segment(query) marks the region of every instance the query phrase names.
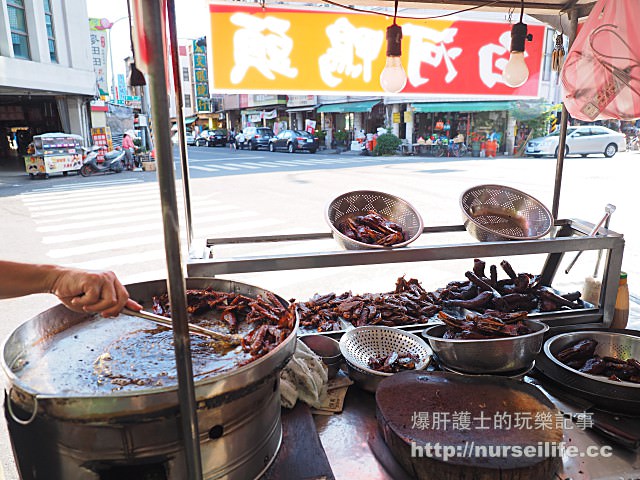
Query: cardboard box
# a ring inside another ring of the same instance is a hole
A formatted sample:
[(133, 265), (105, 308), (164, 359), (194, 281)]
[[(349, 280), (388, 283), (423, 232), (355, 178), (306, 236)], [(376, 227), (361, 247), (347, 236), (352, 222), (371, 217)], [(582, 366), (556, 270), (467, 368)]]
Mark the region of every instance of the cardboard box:
[(144, 171), (156, 171), (156, 162), (154, 161), (145, 161), (143, 162), (142, 163), (142, 167)]

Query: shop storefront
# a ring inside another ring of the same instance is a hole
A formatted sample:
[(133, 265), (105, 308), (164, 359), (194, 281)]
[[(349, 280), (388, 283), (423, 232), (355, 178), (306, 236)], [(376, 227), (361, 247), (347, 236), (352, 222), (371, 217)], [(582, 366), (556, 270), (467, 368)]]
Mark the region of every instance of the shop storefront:
[(61, 119), (58, 109), (58, 103), (54, 97), (42, 96), (5, 96), (0, 101), (0, 159), (12, 157), (17, 158), (22, 155), (26, 155), (28, 146), (34, 136), (42, 133), (62, 131)]
[(264, 126), (272, 128), (276, 133), (281, 130), (288, 128), (288, 115), (286, 111), (287, 100), (285, 95), (256, 94), (258, 95), (248, 95), (247, 109), (241, 110), (241, 121), (240, 130), (246, 126)]
[[(508, 101), (479, 101), (475, 102), (449, 102), (415, 103), (411, 105), (414, 112), (414, 127), (412, 143), (419, 143), (423, 140), (443, 138), (452, 139), (461, 134), (469, 146), (479, 145), (486, 140), (494, 140), (498, 143), (497, 152), (507, 152), (506, 145), (507, 134), (509, 130), (509, 113), (515, 107), (514, 102)], [(473, 152), (479, 154), (481, 148), (476, 148)]]
[(292, 129), (303, 130), (307, 129), (307, 125), (311, 125), (315, 131), (319, 125), (317, 117), (316, 109), (318, 106), (317, 96), (313, 95), (287, 95), (287, 107), (286, 111), (289, 116), (289, 124)]
[(363, 129), (365, 133), (375, 133), (377, 128), (385, 125), (385, 109), (384, 105), (380, 99), (361, 101), (323, 104), (316, 111), (321, 114), (321, 128), (327, 132), (327, 143), (331, 143), (337, 132), (346, 132), (349, 141), (356, 137), (354, 132), (359, 132)]

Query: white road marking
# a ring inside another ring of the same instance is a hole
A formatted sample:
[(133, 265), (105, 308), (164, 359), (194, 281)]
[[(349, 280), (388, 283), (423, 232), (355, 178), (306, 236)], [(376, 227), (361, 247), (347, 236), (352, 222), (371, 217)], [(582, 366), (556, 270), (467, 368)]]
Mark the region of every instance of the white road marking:
[(248, 164), (246, 163), (229, 163), (225, 165), (231, 166), (238, 167), (241, 169), (244, 168), (255, 169), (260, 168)]
[(198, 166), (190, 165), (189, 168), (208, 172), (214, 172), (219, 171), (219, 169), (211, 166)]
[[(106, 252), (123, 248), (145, 246), (152, 246), (157, 245), (163, 238), (158, 234), (129, 238), (121, 238), (114, 240), (70, 247), (50, 250), (47, 255), (52, 258), (59, 259), (86, 254), (91, 254), (104, 256)], [(284, 221), (273, 219), (257, 219), (248, 224), (247, 222), (233, 223), (215, 226), (208, 229), (211, 234), (219, 234), (234, 231), (242, 231), (248, 228), (258, 228), (264, 226), (270, 226), (275, 224), (284, 223)]]

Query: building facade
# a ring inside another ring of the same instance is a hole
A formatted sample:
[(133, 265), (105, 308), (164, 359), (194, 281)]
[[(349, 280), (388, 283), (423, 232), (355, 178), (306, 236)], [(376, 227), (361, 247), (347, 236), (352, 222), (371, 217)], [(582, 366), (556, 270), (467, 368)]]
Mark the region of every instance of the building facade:
[(82, 135), (88, 142), (90, 137), (90, 126), (88, 102), (96, 93), (96, 81), (92, 65), (87, 8), (84, 0), (0, 0), (0, 162), (7, 157), (24, 154), (33, 135), (57, 131)]

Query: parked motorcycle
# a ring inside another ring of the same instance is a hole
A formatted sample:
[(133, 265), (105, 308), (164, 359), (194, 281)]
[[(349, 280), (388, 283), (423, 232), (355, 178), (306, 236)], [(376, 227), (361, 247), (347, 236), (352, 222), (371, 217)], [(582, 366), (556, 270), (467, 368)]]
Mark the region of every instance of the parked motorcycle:
[(80, 174), (85, 177), (95, 174), (102, 174), (119, 173), (124, 170), (125, 154), (125, 150), (115, 150), (105, 153), (102, 165), (98, 164), (97, 160), (101, 147), (97, 146), (93, 146), (88, 152), (84, 160), (84, 163), (80, 170)]

